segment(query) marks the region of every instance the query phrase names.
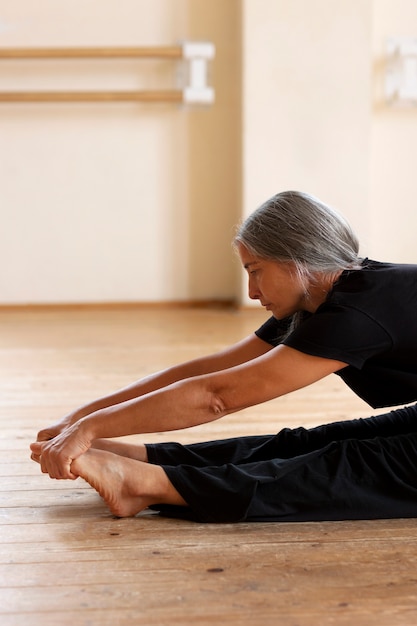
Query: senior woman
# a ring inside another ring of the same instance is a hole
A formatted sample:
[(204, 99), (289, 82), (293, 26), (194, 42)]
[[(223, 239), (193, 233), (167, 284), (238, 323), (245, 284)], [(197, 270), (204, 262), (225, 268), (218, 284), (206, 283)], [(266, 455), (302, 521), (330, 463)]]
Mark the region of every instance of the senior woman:
[[(169, 368), (78, 409), (50, 428), (40, 431), (36, 443), (31, 444), (32, 456), (52, 478), (71, 479), (81, 476), (96, 489), (116, 516), (132, 516), (149, 506), (165, 514), (205, 522), (336, 520), (417, 516), (417, 404), (417, 357), (417, 265), (387, 263), (359, 258), (357, 238), (344, 218), (325, 204), (304, 193), (291, 191), (276, 194), (248, 217), (239, 228), (234, 243), (249, 279), (249, 297), (258, 300), (272, 315), (255, 333), (224, 351)], [(328, 424), (311, 429), (285, 429), (275, 435), (243, 437), (183, 446), (177, 443), (134, 445), (107, 439), (125, 435), (181, 429), (208, 422), (306, 386), (336, 372), (352, 390), (374, 408), (407, 405), (378, 416)]]

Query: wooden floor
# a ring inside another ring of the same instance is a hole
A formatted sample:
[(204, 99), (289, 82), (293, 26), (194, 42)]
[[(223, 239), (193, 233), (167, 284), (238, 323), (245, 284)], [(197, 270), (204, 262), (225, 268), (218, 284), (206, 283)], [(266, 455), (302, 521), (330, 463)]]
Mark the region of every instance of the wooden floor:
[[(149, 512), (132, 519), (114, 520), (94, 491), (80, 479), (75, 482), (51, 481), (29, 458), (28, 446), (38, 431), (77, 405), (172, 363), (218, 349), (252, 331), (264, 318), (260, 311), (112, 308), (68, 310), (0, 310), (0, 476), (1, 483), (0, 546), (0, 622), (1, 626), (130, 625), (194, 625), (353, 626), (410, 626), (417, 623), (417, 520), (322, 523), (276, 523), (205, 525), (162, 518)], [(325, 421), (370, 414), (367, 407), (355, 398), (335, 376), (308, 389), (206, 426), (174, 434), (158, 434), (145, 440), (178, 440), (186, 442), (236, 435), (274, 432), (287, 425), (314, 425)]]

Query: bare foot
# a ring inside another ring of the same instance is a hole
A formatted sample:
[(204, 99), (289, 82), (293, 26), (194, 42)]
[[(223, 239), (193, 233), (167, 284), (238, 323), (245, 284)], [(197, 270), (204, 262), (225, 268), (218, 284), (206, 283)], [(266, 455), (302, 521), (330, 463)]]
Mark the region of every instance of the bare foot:
[(173, 487), (164, 471), (160, 466), (152, 465), (128, 458), (102, 450), (91, 449), (72, 462), (71, 471), (86, 480), (102, 497), (113, 514), (118, 517), (130, 517), (135, 515), (152, 504), (164, 503), (182, 505), (187, 505), (180, 495)]
[(92, 448), (103, 450), (128, 458), (144, 462), (148, 461), (147, 453), (145, 445), (141, 444), (133, 444), (110, 439), (95, 439), (92, 444)]

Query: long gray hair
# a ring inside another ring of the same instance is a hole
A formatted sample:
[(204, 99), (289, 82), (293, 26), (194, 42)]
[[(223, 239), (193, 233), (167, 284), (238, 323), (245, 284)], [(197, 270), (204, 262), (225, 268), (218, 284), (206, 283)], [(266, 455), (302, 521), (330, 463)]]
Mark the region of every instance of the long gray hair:
[(293, 263), (300, 278), (313, 278), (315, 273), (333, 273), (344, 269), (360, 269), (359, 244), (358, 239), (347, 221), (337, 212), (319, 200), (305, 193), (294, 191), (286, 191), (275, 195), (264, 203), (241, 224), (234, 239), (234, 244), (241, 243), (253, 254), (262, 258), (288, 263)]

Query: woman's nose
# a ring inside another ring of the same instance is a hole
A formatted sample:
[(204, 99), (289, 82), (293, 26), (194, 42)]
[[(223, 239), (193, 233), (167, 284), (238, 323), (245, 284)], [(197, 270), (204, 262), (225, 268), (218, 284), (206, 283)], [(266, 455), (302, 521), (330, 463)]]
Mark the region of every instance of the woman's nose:
[(249, 298), (254, 300), (259, 299), (260, 299), (260, 292), (255, 281), (253, 279), (249, 278), (248, 285), (248, 294)]

